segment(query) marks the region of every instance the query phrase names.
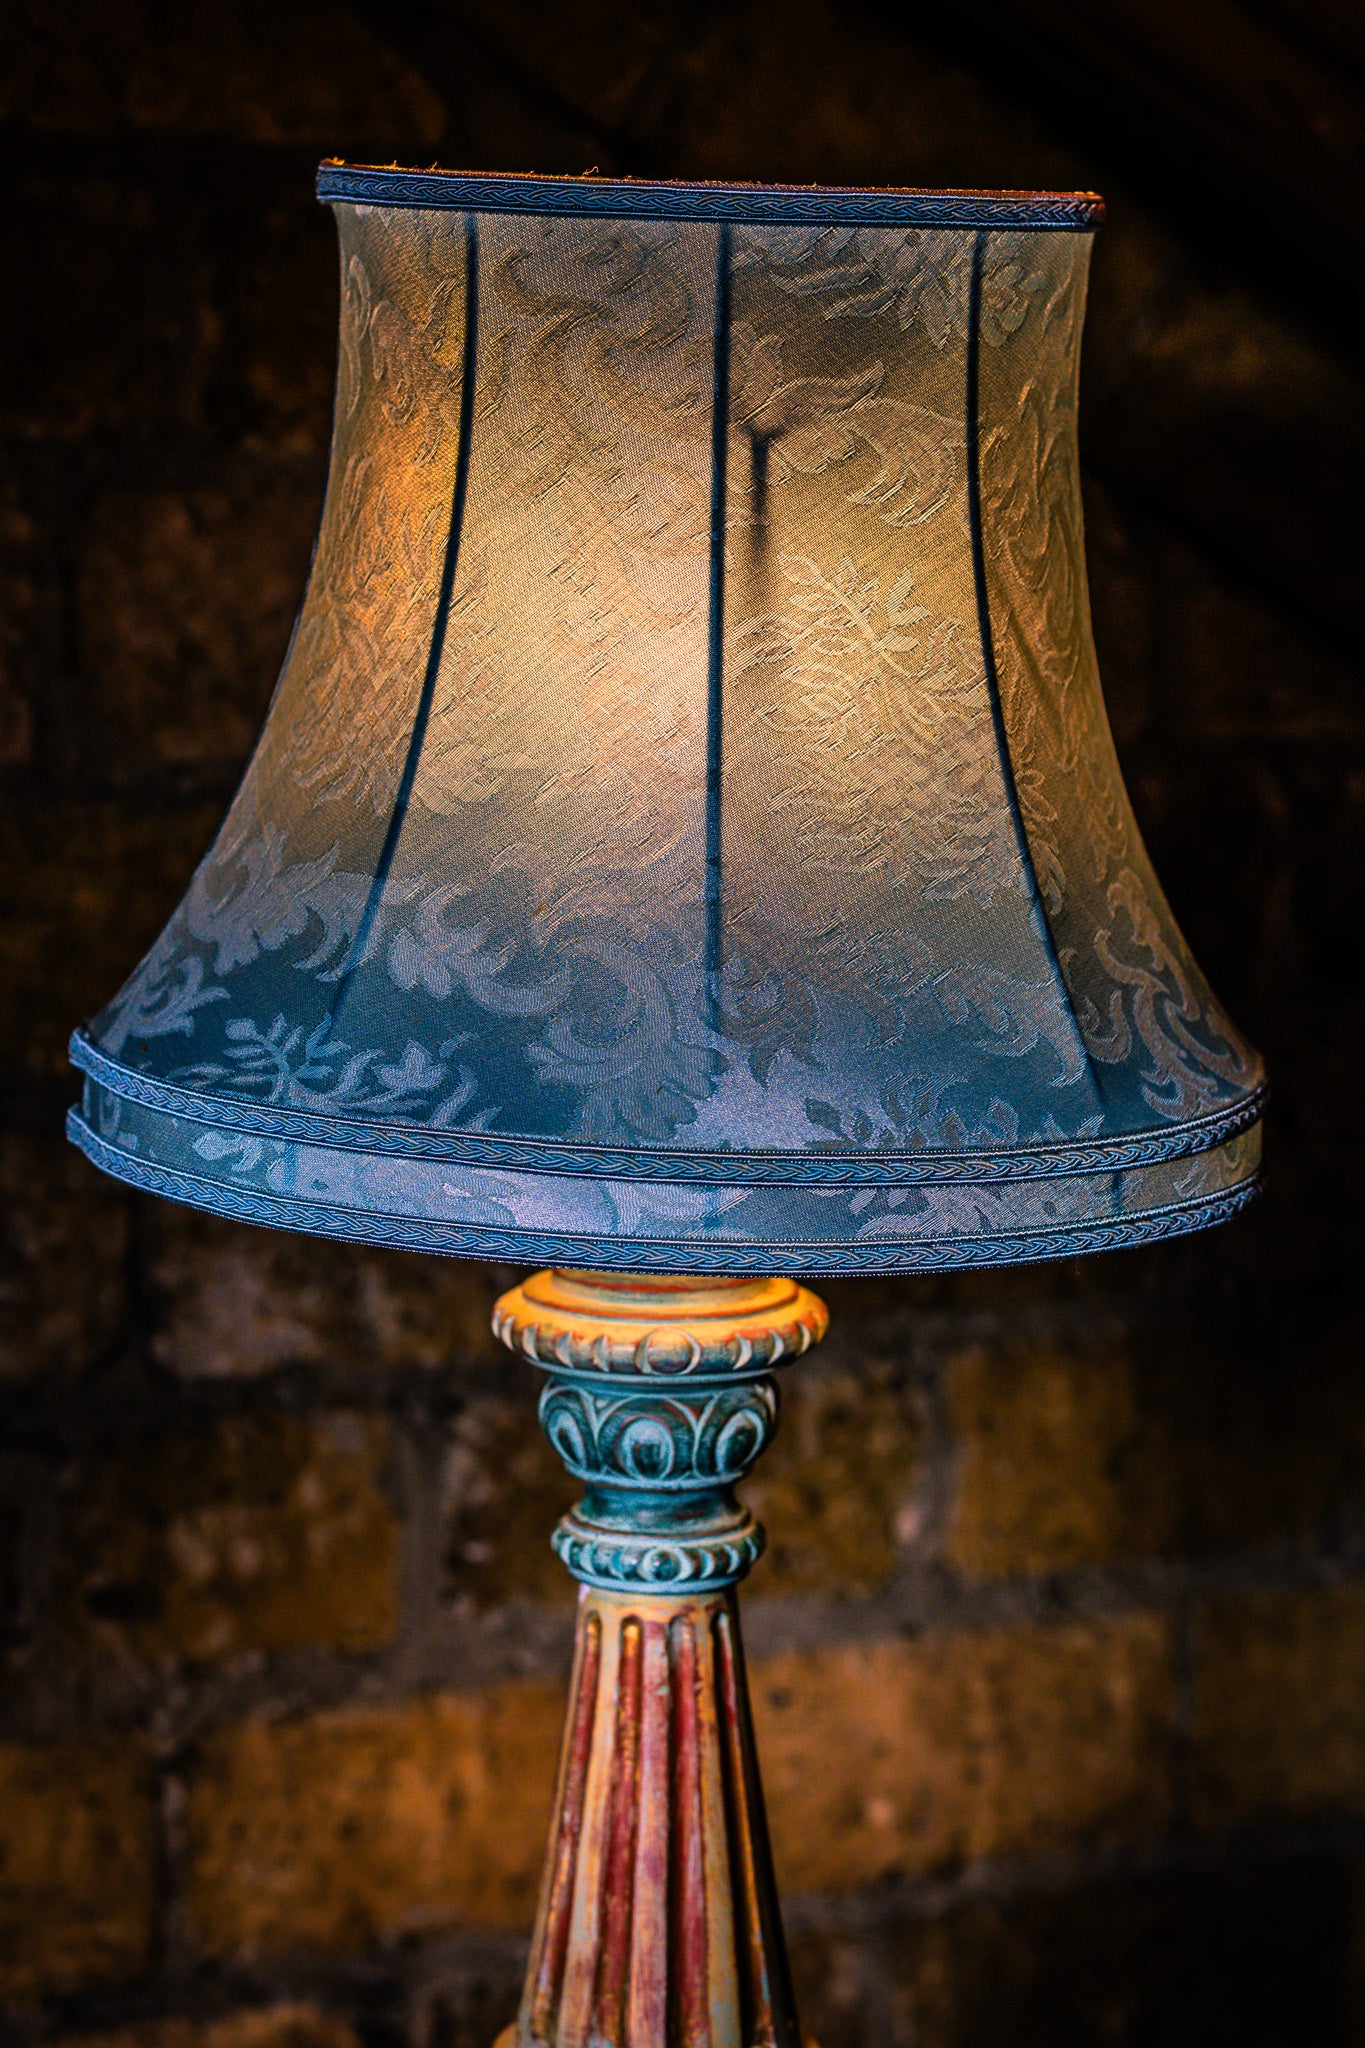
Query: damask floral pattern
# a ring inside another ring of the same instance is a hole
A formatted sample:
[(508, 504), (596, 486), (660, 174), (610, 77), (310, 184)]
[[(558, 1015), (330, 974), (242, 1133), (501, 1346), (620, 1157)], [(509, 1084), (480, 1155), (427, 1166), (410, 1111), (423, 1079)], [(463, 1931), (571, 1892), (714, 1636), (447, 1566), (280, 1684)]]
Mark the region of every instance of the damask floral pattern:
[[(939, 1264), (1158, 1232), (1243, 1198), (1261, 1073), (1191, 963), (1140, 847), (1104, 719), (1086, 610), (1074, 428), (1087, 235), (1065, 231), (740, 223), (376, 207), (337, 206), (342, 248), (341, 346), (332, 470), (313, 574), (272, 713), (224, 828), (163, 937), (74, 1053), (98, 1077), (74, 1134), (114, 1170), (239, 1214), (453, 1249), (613, 1242), (613, 1258), (744, 1259), (775, 1237), (806, 1264)], [(708, 968), (707, 819), (720, 834), (719, 970)]]
[[(864, 318), (891, 313), (902, 331), (917, 325), (935, 348), (941, 351), (951, 335), (965, 338), (971, 317), (970, 273), (961, 260), (965, 238), (961, 231), (926, 228), (850, 227), (792, 228), (741, 235), (741, 258), (773, 264), (782, 290), (819, 298), (825, 319)], [(1015, 235), (1009, 257), (996, 257), (980, 306), (982, 334), (989, 345), (996, 345), (1023, 325), (1032, 302), (1046, 286), (1045, 276), (1031, 259), (1036, 236)]]
[(1076, 392), (1088, 246), (1086, 238), (1003, 235), (991, 239), (984, 275), (1019, 264), (1018, 244), (1027, 244), (1049, 287), (1038, 318), (981, 361), (981, 481), (990, 626), (1015, 782), (1029, 847), (1073, 1007), (1102, 1088), (1119, 1117), (1185, 1119), (1258, 1085), (1259, 1061), (1218, 1008), (1165, 904), (1127, 799), (1104, 710), (1089, 618), (1076, 440)]

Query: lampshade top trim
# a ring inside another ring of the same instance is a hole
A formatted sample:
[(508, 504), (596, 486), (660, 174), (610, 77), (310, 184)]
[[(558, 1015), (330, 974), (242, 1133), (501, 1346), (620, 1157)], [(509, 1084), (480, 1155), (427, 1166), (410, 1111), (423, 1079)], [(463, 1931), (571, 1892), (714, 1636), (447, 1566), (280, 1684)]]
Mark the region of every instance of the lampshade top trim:
[(1104, 201), (1094, 193), (857, 188), (544, 176), (520, 173), (469, 173), (355, 165), (325, 160), (316, 174), (318, 199), (380, 206), (509, 214), (804, 225), (832, 224), (1094, 231), (1104, 218)]

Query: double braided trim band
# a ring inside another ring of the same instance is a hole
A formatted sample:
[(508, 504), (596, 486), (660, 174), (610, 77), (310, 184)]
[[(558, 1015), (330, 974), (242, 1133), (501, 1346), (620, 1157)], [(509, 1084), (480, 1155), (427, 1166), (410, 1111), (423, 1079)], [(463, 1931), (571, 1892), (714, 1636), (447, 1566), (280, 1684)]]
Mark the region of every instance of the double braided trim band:
[(97, 1167), (126, 1183), (220, 1216), (344, 1240), (524, 1265), (604, 1266), (616, 1271), (685, 1274), (768, 1274), (777, 1262), (788, 1272), (807, 1275), (944, 1271), (1044, 1261), (1134, 1246), (1202, 1229), (1236, 1215), (1260, 1190), (1257, 1175), (1218, 1193), (1094, 1223), (978, 1237), (772, 1243), (733, 1239), (610, 1238), (457, 1223), (343, 1208), (296, 1197), (268, 1195), (152, 1164), (103, 1140), (74, 1108), (68, 1113), (67, 1133)]
[(70, 1040), (70, 1060), (93, 1080), (121, 1098), (208, 1128), (308, 1143), (384, 1157), (429, 1159), (496, 1169), (679, 1184), (738, 1186), (896, 1186), (994, 1184), (1121, 1170), (1199, 1155), (1252, 1127), (1264, 1113), (1265, 1085), (1204, 1116), (1131, 1135), (986, 1149), (857, 1152), (844, 1147), (805, 1151), (696, 1152), (670, 1148), (613, 1147), (523, 1136), (432, 1129), (417, 1125), (338, 1117), (247, 1102), (158, 1080), (112, 1060), (78, 1030)]

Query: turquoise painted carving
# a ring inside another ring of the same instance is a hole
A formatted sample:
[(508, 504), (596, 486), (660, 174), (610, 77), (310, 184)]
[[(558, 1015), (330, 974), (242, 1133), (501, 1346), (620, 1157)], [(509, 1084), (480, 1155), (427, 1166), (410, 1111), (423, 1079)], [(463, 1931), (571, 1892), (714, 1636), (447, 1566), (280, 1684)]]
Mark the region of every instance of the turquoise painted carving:
[(744, 1509), (737, 1509), (733, 1528), (670, 1536), (606, 1531), (587, 1521), (583, 1511), (572, 1511), (562, 1519), (551, 1538), (556, 1554), (579, 1582), (603, 1589), (715, 1591), (735, 1584), (746, 1575), (763, 1551), (763, 1529)]
[(598, 1586), (720, 1588), (741, 1579), (762, 1552), (763, 1531), (734, 1497), (733, 1488), (753, 1464), (777, 1428), (778, 1386), (766, 1373), (716, 1386), (658, 1375), (642, 1376), (626, 1391), (601, 1391), (580, 1379), (553, 1374), (539, 1403), (542, 1427), (569, 1470), (586, 1484), (585, 1500), (561, 1521), (552, 1540), (559, 1558), (579, 1581)]
[(589, 1483), (657, 1491), (683, 1490), (740, 1479), (770, 1439), (776, 1425), (778, 1401), (776, 1382), (767, 1377), (709, 1390), (693, 1383), (659, 1379), (624, 1394), (601, 1394), (576, 1381), (552, 1376), (540, 1401), (540, 1417), (548, 1438), (571, 1472)]

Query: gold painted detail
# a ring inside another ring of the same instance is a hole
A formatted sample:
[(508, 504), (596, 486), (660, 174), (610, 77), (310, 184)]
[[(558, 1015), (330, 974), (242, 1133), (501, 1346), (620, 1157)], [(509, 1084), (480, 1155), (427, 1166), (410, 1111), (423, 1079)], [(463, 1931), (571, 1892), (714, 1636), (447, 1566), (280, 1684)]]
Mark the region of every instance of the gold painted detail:
[(540, 1272), (502, 1296), (494, 1309), (493, 1328), (502, 1343), (542, 1365), (581, 1372), (679, 1377), (720, 1373), (756, 1373), (807, 1351), (823, 1337), (828, 1325), (828, 1310), (814, 1293), (789, 1278), (690, 1279), (685, 1277), (612, 1275), (558, 1268)]

